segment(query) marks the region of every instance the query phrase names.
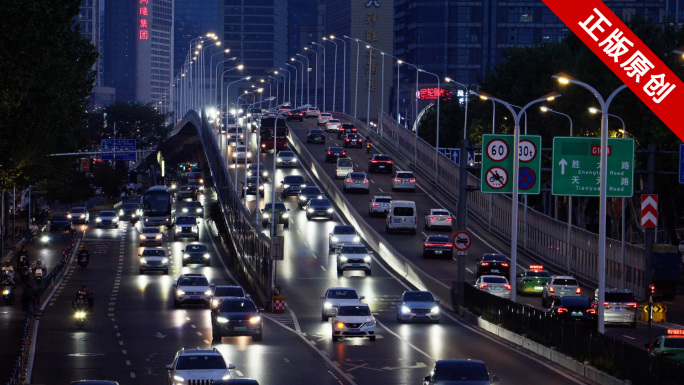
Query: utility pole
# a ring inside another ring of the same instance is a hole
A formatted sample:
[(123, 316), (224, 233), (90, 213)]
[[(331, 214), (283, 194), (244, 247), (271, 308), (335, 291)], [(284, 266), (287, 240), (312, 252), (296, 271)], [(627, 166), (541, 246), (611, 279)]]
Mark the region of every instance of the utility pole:
[[(650, 288), (652, 281), (652, 263), (655, 228), (644, 228), (644, 284), (646, 289)], [(655, 188), (655, 160), (656, 144), (649, 144), (647, 148), (647, 169), (646, 192), (648, 194), (654, 193)]]

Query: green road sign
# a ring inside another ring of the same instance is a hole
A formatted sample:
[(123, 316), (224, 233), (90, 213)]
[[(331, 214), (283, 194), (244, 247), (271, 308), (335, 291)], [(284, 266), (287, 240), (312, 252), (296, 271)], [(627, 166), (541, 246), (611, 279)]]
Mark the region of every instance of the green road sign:
[[(552, 194), (560, 196), (600, 196), (600, 162), (601, 140), (596, 137), (554, 137), (553, 143)], [(634, 140), (630, 138), (621, 139), (615, 138), (608, 138), (607, 171), (607, 197), (632, 197), (634, 188)]]
[[(481, 187), (482, 193), (500, 193), (509, 194), (513, 192), (513, 184), (512, 180), (514, 135), (499, 135), (483, 134), (482, 146)], [(519, 194), (539, 194), (540, 190), (541, 150), (541, 136), (520, 135), (518, 150), (519, 158), (518, 190)]]

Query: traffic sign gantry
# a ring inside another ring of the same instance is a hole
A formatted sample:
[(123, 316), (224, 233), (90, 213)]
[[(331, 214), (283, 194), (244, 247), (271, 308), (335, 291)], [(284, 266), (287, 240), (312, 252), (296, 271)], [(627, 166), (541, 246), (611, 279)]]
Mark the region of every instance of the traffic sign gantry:
[[(600, 162), (601, 142), (600, 138), (590, 137), (555, 137), (553, 141), (552, 170), (552, 194), (560, 196), (600, 196)], [(607, 185), (606, 192), (608, 197), (631, 197), (633, 193), (634, 140), (630, 138), (608, 138), (607, 169)]]
[(102, 152), (101, 159), (106, 160), (112, 160), (114, 159), (121, 160), (136, 161), (136, 139), (101, 139), (101, 150)]
[[(483, 151), (481, 173), (481, 193), (513, 193), (513, 185), (511, 181), (513, 177), (513, 153), (514, 135), (498, 135), (484, 134), (482, 142)], [(519, 162), (520, 166), (518, 176), (519, 194), (539, 194), (540, 190), (539, 180), (541, 167), (541, 136), (521, 135), (518, 148)]]
[(470, 246), (472, 242), (472, 239), (469, 233), (465, 231), (460, 231), (455, 233), (452, 240), (454, 247), (459, 251), (466, 251)]

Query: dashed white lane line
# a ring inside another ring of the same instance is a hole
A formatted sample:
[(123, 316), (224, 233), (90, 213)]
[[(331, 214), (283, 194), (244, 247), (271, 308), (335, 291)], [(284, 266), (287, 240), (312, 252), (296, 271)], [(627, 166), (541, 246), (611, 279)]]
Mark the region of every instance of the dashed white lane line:
[(127, 366), (131, 366), (132, 365), (130, 360), (127, 360), (125, 361)]
[(122, 350), (122, 354), (125, 355), (127, 355), (127, 351), (126, 350)]
[(118, 337), (121, 337), (121, 333), (116, 333), (117, 338)]
[(195, 333), (199, 336), (202, 336), (202, 333), (198, 331), (198, 332)]
[(136, 378), (136, 376), (134, 372), (130, 372), (130, 377), (132, 378)]
[(240, 371), (236, 369), (235, 371), (238, 376), (240, 377), (244, 377), (244, 374)]
[(427, 234), (426, 233), (421, 231), (421, 234), (425, 237), (427, 237)]
[(317, 259), (317, 257), (315, 253), (311, 253), (312, 257), (315, 259)]
[(379, 188), (377, 189), (381, 192), (383, 192), (385, 191), (381, 189), (383, 188)]
[(193, 324), (189, 325), (192, 326), (190, 327), (194, 329), (197, 327)]
[(636, 338), (631, 336), (626, 335), (622, 335), (623, 337), (633, 340), (637, 339)]
[(122, 341), (118, 341), (119, 345), (122, 346), (124, 345), (124, 342)]
[(326, 269), (322, 264), (320, 267), (323, 271), (328, 271)]
[(471, 274), (474, 274), (472, 270), (468, 268), (465, 269)]

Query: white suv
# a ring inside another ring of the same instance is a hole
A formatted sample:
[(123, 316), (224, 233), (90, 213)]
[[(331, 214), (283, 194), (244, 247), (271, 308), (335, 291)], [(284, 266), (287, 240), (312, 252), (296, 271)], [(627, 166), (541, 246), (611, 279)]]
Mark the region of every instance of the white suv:
[(209, 384), (223, 380), (228, 380), (234, 378), (231, 371), (237, 367), (233, 364), (226, 364), (225, 359), (216, 348), (209, 350), (196, 349), (186, 350), (183, 348), (177, 352), (172, 364), (166, 366), (168, 373), (167, 385), (174, 385), (197, 384)]
[(329, 317), (334, 316), (337, 311), (337, 307), (342, 303), (360, 303), (366, 297), (362, 296), (359, 297), (355, 289), (350, 287), (332, 287), (327, 290), (325, 294), (319, 297), (324, 300), (321, 316), (323, 321), (328, 321)]
[(552, 276), (545, 286), (543, 287), (542, 294), (542, 306), (545, 307), (549, 306), (554, 299), (565, 296), (581, 296), (581, 289), (575, 277), (571, 276)]
[(341, 303), (332, 321), (332, 340), (336, 341), (341, 337), (367, 337), (373, 342), (376, 338), (375, 330), (377, 313), (371, 313), (369, 306), (363, 303)]
[(320, 111), (318, 107), (309, 107), (305, 112), (305, 117), (316, 117), (320, 116)]
[(391, 183), (392, 190), (405, 190), (416, 191), (416, 179), (412, 171), (397, 171), (395, 175), (392, 179), (392, 185)]
[(173, 287), (174, 307), (178, 308), (185, 303), (200, 303), (204, 304), (206, 308), (210, 308), (211, 298), (213, 294), (213, 290), (206, 277), (202, 274), (183, 274), (174, 282)]

